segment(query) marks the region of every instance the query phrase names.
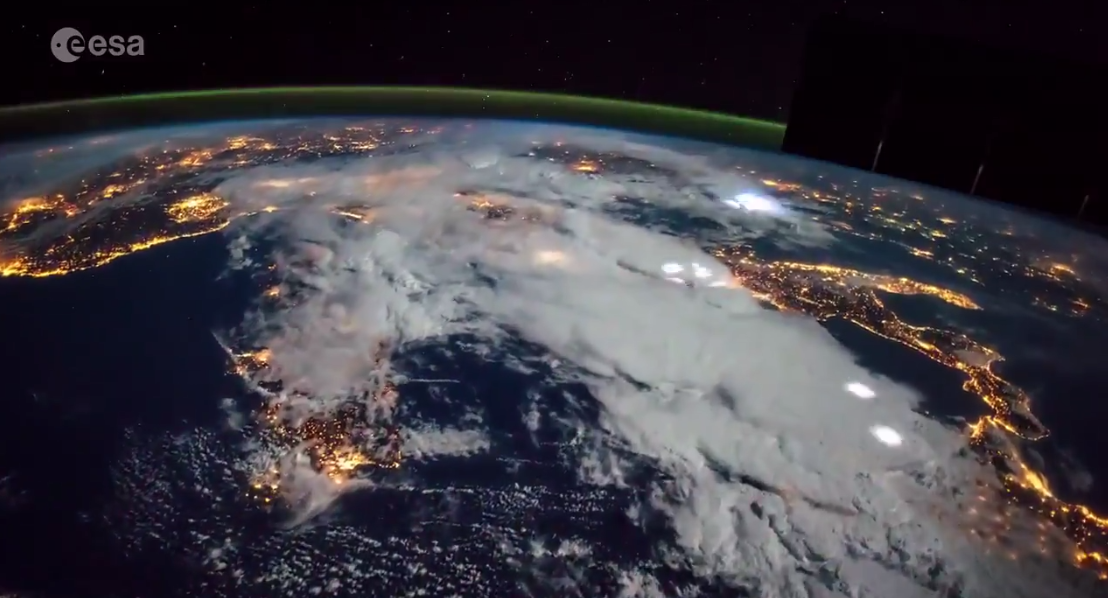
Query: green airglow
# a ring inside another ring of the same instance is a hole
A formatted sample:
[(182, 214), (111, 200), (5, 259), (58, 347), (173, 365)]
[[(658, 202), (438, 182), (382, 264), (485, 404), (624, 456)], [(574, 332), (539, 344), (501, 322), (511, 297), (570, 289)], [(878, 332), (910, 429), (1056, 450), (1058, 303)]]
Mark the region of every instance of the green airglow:
[(314, 105), (318, 105), (322, 115), (362, 111), (364, 115), (459, 116), (495, 118), (523, 118), (544, 121), (564, 121), (601, 126), (625, 127), (639, 130), (779, 147), (786, 126), (775, 122), (694, 109), (613, 99), (535, 92), (439, 87), (396, 87), (336, 86), (332, 87), (288, 87), (225, 89), (155, 93), (33, 104), (0, 108), (0, 121), (49, 114), (62, 115), (109, 114), (107, 121), (116, 126), (125, 126), (122, 115), (131, 114), (138, 118), (158, 116), (168, 123), (176, 112), (193, 121), (207, 115), (215, 118), (259, 118), (309, 115)]

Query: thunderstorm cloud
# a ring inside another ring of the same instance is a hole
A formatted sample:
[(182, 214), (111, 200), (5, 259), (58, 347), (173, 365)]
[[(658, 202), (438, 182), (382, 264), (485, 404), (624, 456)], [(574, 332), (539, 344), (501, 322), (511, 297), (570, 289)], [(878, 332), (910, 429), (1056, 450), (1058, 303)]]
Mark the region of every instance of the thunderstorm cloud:
[[(718, 238), (771, 238), (782, 245), (825, 246), (835, 241), (831, 232), (787, 208), (769, 214), (723, 201), (758, 188), (757, 181), (728, 166), (719, 157), (602, 132), (518, 126), (497, 129), (477, 142), (429, 144), (416, 153), (255, 168), (230, 177), (214, 191), (242, 210), (273, 212), (237, 220), (228, 229), (238, 266), (268, 259), (290, 300), (278, 309), (257, 309), (243, 327), (272, 352), (267, 373), (308, 396), (302, 408), (309, 414), (373, 388), (381, 372), (368, 357), (383, 338), (401, 348), (448, 338), (472, 338), (491, 355), (512, 337), (544, 348), (562, 378), (584, 386), (598, 407), (600, 428), (579, 444), (582, 481), (600, 486), (625, 484), (634, 459), (647, 459), (659, 472), (628, 518), (664, 518), (674, 546), (658, 557), (764, 596), (1067, 596), (1059, 568), (1035, 570), (1000, 553), (985, 555), (959, 520), (966, 492), (992, 492), (986, 471), (962, 455), (964, 436), (917, 413), (918, 392), (868, 370), (814, 320), (769, 309), (732, 280), (725, 265), (674, 231), (627, 220), (617, 206), (621, 197), (637, 197), (644, 209), (679, 211), (713, 221)], [(565, 140), (593, 151), (629, 156), (646, 170), (593, 177), (576, 172), (566, 162), (534, 156), (531, 147)], [(416, 453), (476, 454), (487, 449), (487, 441), (475, 425), (434, 431), (404, 441)], [(321, 509), (336, 495), (323, 481), (308, 479), (299, 484), (300, 500)], [(624, 573), (624, 595), (661, 595), (654, 581)], [(272, 255), (257, 258), (251, 239), (270, 238)], [(505, 210), (500, 218), (472, 207), (478, 200)], [(512, 363), (523, 371), (537, 366), (518, 354)]]

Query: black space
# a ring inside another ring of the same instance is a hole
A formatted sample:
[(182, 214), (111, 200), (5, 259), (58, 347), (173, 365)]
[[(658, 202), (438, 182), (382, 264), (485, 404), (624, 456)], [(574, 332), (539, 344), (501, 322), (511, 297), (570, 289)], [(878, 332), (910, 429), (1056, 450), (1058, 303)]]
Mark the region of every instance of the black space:
[[(8, 83), (0, 87), (0, 105), (152, 91), (286, 85), (357, 84), (440, 85), (558, 91), (691, 106), (781, 121), (787, 120), (791, 98), (799, 76), (806, 32), (819, 16), (846, 12), (853, 17), (1005, 47), (1096, 61), (1108, 60), (1108, 43), (1103, 36), (1108, 6), (1097, 2), (1041, 2), (1022, 5), (946, 0), (879, 1), (805, 0), (744, 2), (689, 0), (680, 2), (440, 3), (226, 3), (152, 4), (114, 3), (20, 6), (4, 18), (0, 43)], [(49, 51), (50, 36), (61, 27), (74, 27), (85, 35), (142, 35), (146, 55), (128, 59), (84, 56), (73, 64), (58, 64)]]

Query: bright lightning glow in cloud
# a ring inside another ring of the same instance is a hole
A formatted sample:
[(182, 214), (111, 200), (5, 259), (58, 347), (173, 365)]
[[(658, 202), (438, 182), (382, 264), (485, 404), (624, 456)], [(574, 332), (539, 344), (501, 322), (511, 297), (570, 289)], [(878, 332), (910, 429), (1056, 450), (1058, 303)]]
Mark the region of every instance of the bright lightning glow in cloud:
[(777, 213), (782, 211), (783, 209), (780, 203), (766, 196), (748, 192), (736, 195), (734, 198), (724, 200), (724, 203), (734, 208), (747, 210), (753, 212), (758, 212)]
[(903, 438), (899, 432), (888, 426), (884, 425), (874, 425), (870, 430), (872, 435), (881, 443), (891, 447), (900, 446), (903, 442)]
[(873, 399), (877, 394), (869, 387), (859, 382), (850, 382), (844, 388), (850, 393), (861, 399), (866, 399), (864, 400)]

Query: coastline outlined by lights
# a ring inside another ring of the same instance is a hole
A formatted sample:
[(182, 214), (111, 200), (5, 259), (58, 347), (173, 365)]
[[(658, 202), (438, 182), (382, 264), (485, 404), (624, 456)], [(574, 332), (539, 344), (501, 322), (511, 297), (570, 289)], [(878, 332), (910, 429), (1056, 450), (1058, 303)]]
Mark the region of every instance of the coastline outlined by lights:
[[(199, 175), (296, 159), (368, 154), (418, 130), (414, 126), (392, 130), (369, 123), (325, 132), (300, 132), (287, 138), (231, 137), (209, 147), (184, 147), (141, 154), (120, 161), (111, 171), (93, 173), (80, 182), (17, 202), (0, 219), (0, 243), (7, 243), (7, 254), (0, 257), (0, 275), (11, 277), (50, 277), (96, 268), (125, 256), (179, 239), (211, 234), (228, 226), (234, 219), (279, 209), (268, 205), (237, 212), (228, 199), (213, 194), (214, 184), (198, 184)], [(891, 295), (926, 295), (960, 310), (988, 309), (966, 293), (909, 278), (828, 264), (765, 259), (747, 245), (717, 246), (712, 253), (730, 267), (734, 282), (777, 309), (806, 314), (820, 320), (840, 319), (905, 347), (964, 376), (963, 389), (981, 400), (990, 413), (967, 427), (971, 446), (995, 465), (1011, 502), (1032, 508), (1069, 536), (1079, 548), (1072, 560), (1108, 580), (1108, 518), (1057, 497), (1044, 475), (1022, 457), (1015, 443), (1040, 441), (1050, 433), (1033, 413), (1028, 393), (996, 373), (1002, 354), (959, 331), (915, 325), (893, 311), (884, 297)], [(881, 230), (902, 232), (896, 241), (908, 257), (943, 267), (967, 288), (984, 288), (984, 266), (1001, 275), (1031, 281), (1052, 294), (1028, 299), (1030, 306), (1073, 317), (1104, 317), (1104, 301), (1081, 285), (1081, 266), (1057, 256), (1025, 257), (1013, 248), (990, 254), (1002, 242), (967, 239), (968, 248), (949, 245), (946, 240), (961, 235), (957, 218), (936, 213), (931, 222), (909, 211), (858, 199), (833, 185), (818, 191), (790, 181), (762, 179), (767, 190), (835, 210), (820, 218), (840, 234), (877, 240)], [(367, 468), (395, 469), (402, 465), (398, 429), (371, 420), (356, 403), (322, 416), (291, 420), (282, 402), (289, 393), (274, 393), (257, 417), (271, 440), (291, 452), (307, 445), (314, 467), (340, 485)], [(459, 188), (457, 197), (488, 219), (544, 220), (544, 213), (519, 213), (497, 203), (495, 194)], [(572, 176), (603, 177), (613, 157), (565, 152), (564, 165)], [(265, 350), (230, 352), (236, 373), (249, 378), (268, 367)], [(279, 497), (280, 471), (265, 472), (250, 492), (268, 504)], [(372, 222), (374, 211), (362, 205), (320, 205), (352, 222)], [(396, 403), (399, 392), (395, 384), (382, 378), (369, 402), (378, 406)], [(42, 226), (67, 222), (68, 233), (59, 237), (36, 236)], [(271, 186), (307, 185), (311, 182), (273, 180)], [(372, 358), (387, 362), (387, 341)], [(262, 298), (280, 300), (278, 287), (272, 287)], [(870, 189), (878, 198), (894, 192)], [(557, 156), (560, 148), (550, 148), (546, 155)]]
[[(394, 407), (399, 395), (398, 387), (386, 377), (389, 346), (382, 341), (377, 347), (372, 357), (378, 374), (377, 385), (367, 401), (350, 400), (331, 410), (306, 416), (296, 413), (295, 405), (303, 396), (274, 387), (264, 391), (265, 403), (257, 415), (257, 421), (262, 427), (265, 440), (279, 451), (278, 458), (294, 454), (304, 454), (309, 458), (312, 468), (338, 487), (357, 478), (358, 474), (370, 469), (399, 469), (403, 460), (400, 429), (368, 414), (366, 409), (377, 409), (387, 413)], [(283, 471), (279, 465), (272, 464), (254, 473), (247, 495), (268, 506), (277, 506), (282, 495)], [(249, 381), (260, 374), (264, 378), (271, 354), (266, 348), (238, 353), (229, 352), (233, 373)], [(280, 387), (279, 380), (270, 382)]]

